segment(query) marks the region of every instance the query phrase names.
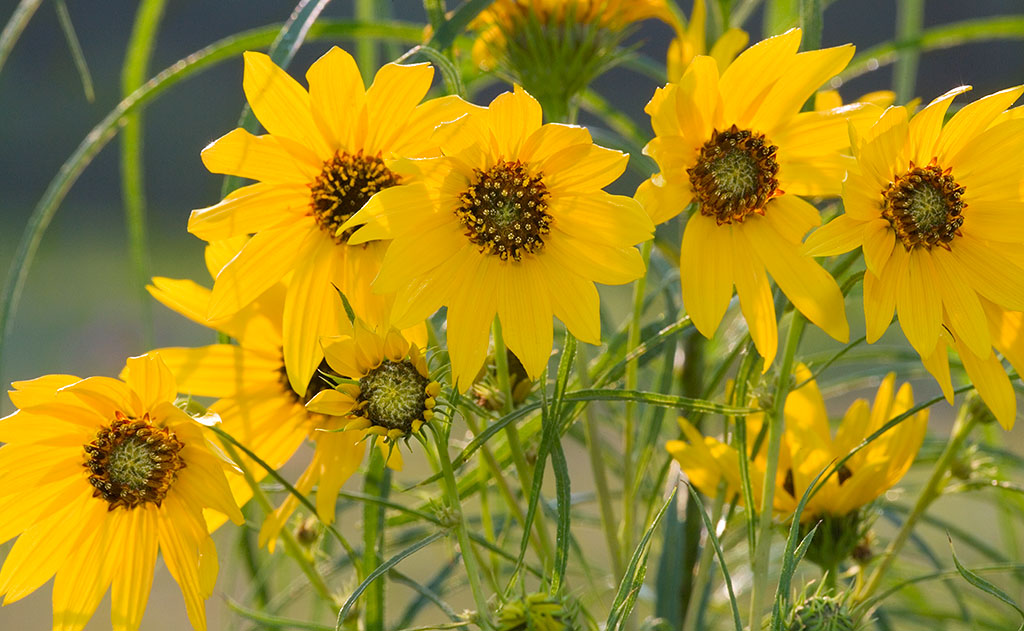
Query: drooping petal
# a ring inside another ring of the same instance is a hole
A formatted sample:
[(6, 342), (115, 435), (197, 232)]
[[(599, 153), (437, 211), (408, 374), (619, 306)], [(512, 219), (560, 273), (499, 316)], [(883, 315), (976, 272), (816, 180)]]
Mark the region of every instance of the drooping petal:
[(758, 352), (764, 357), (764, 373), (768, 370), (774, 360), (778, 343), (778, 332), (776, 314), (770, 286), (764, 268), (764, 264), (758, 257), (757, 253), (744, 231), (734, 230), (733, 268), (732, 272), (741, 309)]
[(680, 269), (683, 302), (694, 324), (702, 334), (709, 338), (714, 335), (728, 306), (733, 293), (734, 262), (733, 257), (734, 249), (729, 226), (718, 226), (712, 218), (694, 212), (685, 226), (681, 250)]
[[(507, 345), (521, 361), (528, 375), (533, 379), (538, 378), (546, 365), (551, 353), (553, 340), (552, 309), (545, 286), (546, 278), (538, 277), (537, 270), (518, 264), (510, 264), (501, 271), (501, 282), (497, 289), (497, 311)], [(496, 282), (496, 277), (484, 281)]]
[(933, 290), (938, 280), (931, 259), (927, 254), (915, 249), (908, 253), (907, 273), (899, 281), (896, 292), (896, 304), (901, 327), (912, 346), (922, 355), (934, 349), (941, 326), (941, 302), (938, 293)]
[(158, 548), (157, 525), (157, 510), (155, 506), (145, 505), (128, 512), (125, 516), (120, 539), (123, 544), (113, 550), (113, 555), (117, 560), (113, 574), (111, 598), (111, 615), (114, 631), (136, 631), (141, 623), (152, 584)]

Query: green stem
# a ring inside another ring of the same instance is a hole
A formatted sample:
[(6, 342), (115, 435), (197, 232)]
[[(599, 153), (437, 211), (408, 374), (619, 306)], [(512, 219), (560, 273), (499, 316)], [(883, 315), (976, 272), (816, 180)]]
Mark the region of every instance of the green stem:
[[(370, 85), (378, 67), (378, 57), (377, 52), (378, 40), (371, 38), (358, 38), (356, 42), (356, 60), (366, 85)], [(365, 23), (373, 23), (377, 16), (377, 0), (355, 0), (355, 17), (357, 21)]]
[[(633, 517), (635, 513), (634, 476), (634, 454), (636, 427), (636, 404), (628, 401), (625, 407), (623, 463), (623, 507), (621, 541), (621, 548), (623, 557), (631, 555), (633, 550), (634, 528)], [(647, 274), (638, 279), (634, 287), (632, 317), (630, 322), (626, 348), (628, 352), (639, 346), (642, 326), (641, 319), (646, 289)], [(638, 385), (638, 359), (626, 363), (625, 372), (626, 390), (636, 390)], [(643, 243), (641, 254), (646, 267), (649, 263), (653, 244), (653, 239)]]
[[(709, 544), (702, 547), (691, 589), (682, 628), (683, 631), (698, 629), (697, 624), (701, 611), (701, 598), (711, 577), (711, 572), (714, 566), (714, 546)], [(715, 525), (719, 523), (727, 491), (726, 491), (724, 479), (720, 484), (712, 510), (711, 522)]]
[(904, 522), (896, 536), (886, 549), (881, 560), (864, 586), (855, 596), (855, 603), (863, 603), (877, 590), (885, 574), (892, 564), (898, 553), (911, 535), (916, 524), (931, 504), (941, 495), (946, 483), (949, 469), (975, 424), (975, 416), (967, 413), (967, 405), (962, 405), (955, 420), (950, 439), (936, 463), (923, 491), (920, 493), (913, 509)]
[[(382, 562), (381, 552), (384, 530), (385, 509), (378, 502), (364, 502), (363, 540), (364, 548), (360, 578), (365, 580)], [(370, 449), (369, 465), (364, 480), (364, 492), (367, 496), (385, 499), (390, 482), (390, 476), (384, 458), (379, 449), (374, 446)], [(369, 585), (364, 594), (364, 622), (367, 631), (381, 631), (384, 627), (384, 581), (378, 580)]]
[(454, 524), (468, 581), (477, 607), (476, 621), (483, 631), (492, 631), (493, 627), (487, 602), (480, 580), (481, 570), (476, 554), (469, 537), (468, 525), (461, 507), (461, 501), (448, 449), (450, 423), (442, 423), (439, 428), (433, 424), (429, 425), (435, 440), (435, 444), (450, 511), (454, 517)]
[[(587, 405), (583, 407), (584, 435), (600, 510), (602, 528), (611, 559), (614, 576), (619, 577), (624, 575), (625, 568), (621, 550), (618, 544), (617, 525), (603, 456), (601, 452), (598, 425), (593, 416), (591, 406)], [(577, 353), (577, 370), (582, 388), (586, 389), (591, 386), (588, 371), (588, 360), (584, 345), (579, 345)]]
[[(895, 65), (893, 74), (894, 88), (897, 103), (907, 103), (914, 95), (916, 75), (920, 53), (920, 44), (903, 51)], [(916, 41), (920, 36), (924, 21), (924, 0), (901, 0), (897, 4), (897, 41)]]
[(768, 421), (768, 445), (766, 469), (763, 484), (763, 492), (759, 518), (756, 548), (753, 554), (752, 571), (754, 575), (750, 615), (750, 623), (753, 628), (759, 627), (759, 623), (768, 595), (768, 582), (772, 527), (774, 520), (774, 496), (784, 422), (785, 401), (788, 395), (792, 380), (793, 365), (806, 320), (799, 312), (794, 310), (788, 333), (781, 365), (778, 374), (773, 406), (766, 416)]
[[(298, 542), (290, 529), (282, 528), (278, 536), (283, 540), (286, 554), (294, 560), (310, 582), (310, 585), (320, 598), (336, 609), (342, 606), (331, 593), (324, 579), (316, 568), (312, 559)], [(218, 441), (229, 457), (239, 468), (253, 493), (253, 497), (265, 515), (270, 515), (274, 510), (271, 503), (234, 446), (226, 440)]]
[(800, 25), (803, 32), (801, 46), (801, 50), (806, 51), (817, 49), (821, 47), (823, 20), (822, 14), (824, 9), (822, 0), (800, 0)]
[[(503, 416), (511, 413), (513, 409), (513, 403), (507, 351), (503, 338), (500, 320), (496, 316), (493, 323), (494, 350), (498, 382), (503, 395)], [(533, 479), (532, 470), (527, 462), (517, 427), (513, 422), (505, 426), (505, 432), (511, 456), (524, 494), (533, 487)], [(543, 510), (538, 510), (534, 519), (535, 534), (541, 540), (541, 549), (544, 555), (542, 560), (546, 562), (551, 559), (552, 546), (546, 524)]]

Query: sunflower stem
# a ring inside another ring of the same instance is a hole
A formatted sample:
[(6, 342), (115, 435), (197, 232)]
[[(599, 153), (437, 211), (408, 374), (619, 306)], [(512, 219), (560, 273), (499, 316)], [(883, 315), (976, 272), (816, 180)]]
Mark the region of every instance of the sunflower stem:
[(476, 621), (483, 631), (493, 631), (487, 602), (480, 579), (481, 569), (469, 536), (468, 525), (464, 514), (461, 509), (461, 502), (448, 448), (451, 425), (446, 423), (427, 425), (431, 428), (435, 441), (435, 445), (445, 487), (446, 494), (452, 516), (467, 577), (477, 609)]
[[(355, 57), (363, 78), (365, 86), (371, 84), (378, 65), (378, 43), (375, 38), (357, 38), (356, 45), (356, 53)], [(373, 23), (377, 17), (377, 0), (355, 0), (355, 17), (357, 21), (364, 23)]]
[[(364, 502), (363, 538), (364, 548), (361, 572), (361, 578), (365, 579), (382, 563), (380, 546), (383, 539), (385, 512), (383, 506), (375, 502)], [(384, 458), (375, 444), (370, 450), (369, 464), (364, 480), (364, 495), (386, 499), (390, 478)], [(384, 581), (378, 580), (371, 583), (364, 593), (364, 622), (367, 631), (381, 631), (384, 626)]]
[(894, 90), (896, 94), (896, 104), (906, 103), (914, 96), (916, 73), (920, 56), (921, 46), (919, 40), (924, 22), (924, 0), (901, 0), (897, 5), (897, 40), (901, 42), (914, 42), (914, 45), (903, 51), (896, 62), (893, 74)]
[[(584, 435), (600, 510), (601, 522), (612, 563), (615, 578), (623, 576), (625, 569), (621, 550), (618, 544), (617, 525), (603, 457), (601, 451), (598, 425), (592, 414), (592, 407), (588, 405), (583, 407)], [(587, 389), (591, 387), (588, 371), (589, 360), (584, 345), (579, 345), (577, 355), (577, 368), (581, 389)]]
[[(496, 315), (493, 325), (494, 350), (498, 383), (503, 396), (502, 409), (503, 416), (512, 413), (513, 403), (508, 361), (507, 349), (504, 343), (501, 324)], [(533, 481), (532, 470), (527, 462), (516, 424), (509, 424), (504, 428), (511, 456), (522, 488), (524, 492), (533, 487)], [(536, 529), (535, 533), (541, 542), (540, 551), (545, 562), (551, 559), (552, 546), (545, 521), (543, 510), (536, 512), (533, 524)]]
[(913, 509), (904, 522), (896, 536), (885, 550), (881, 560), (862, 589), (855, 595), (854, 602), (858, 604), (865, 602), (878, 588), (885, 574), (891, 566), (897, 555), (911, 535), (916, 524), (933, 502), (941, 495), (946, 483), (950, 467), (976, 423), (976, 416), (968, 413), (967, 405), (961, 405), (952, 429), (950, 439), (936, 463), (923, 491), (919, 495)]
[[(310, 585), (320, 598), (336, 609), (341, 608), (341, 603), (337, 601), (331, 593), (323, 577), (316, 568), (312, 558), (306, 552), (295, 537), (292, 531), (287, 528), (282, 528), (278, 535), (283, 541), (286, 554), (294, 560), (309, 581)], [(230, 441), (220, 439), (219, 444), (223, 447), (228, 456), (240, 469), (246, 482), (249, 486), (253, 493), (253, 497), (265, 515), (270, 515), (274, 510), (272, 504), (238, 452)]]
[(786, 341), (777, 381), (772, 408), (768, 412), (768, 437), (767, 458), (758, 526), (756, 545), (753, 555), (752, 570), (754, 578), (751, 602), (750, 621), (751, 628), (758, 628), (768, 593), (768, 582), (773, 516), (774, 496), (784, 420), (785, 402), (792, 384), (792, 371), (795, 358), (805, 324), (805, 320), (799, 312), (794, 310)]
[[(636, 404), (628, 401), (625, 407), (623, 463), (623, 508), (621, 542), (621, 548), (624, 557), (631, 554), (633, 550), (634, 528), (633, 517), (635, 510), (634, 454), (636, 427)], [(639, 278), (634, 286), (633, 305), (626, 346), (627, 352), (639, 347), (642, 327), (641, 320), (646, 290), (647, 274)], [(638, 386), (638, 358), (626, 363), (625, 370), (626, 390), (636, 390)], [(643, 243), (641, 254), (646, 269), (649, 263), (652, 250), (653, 240)]]

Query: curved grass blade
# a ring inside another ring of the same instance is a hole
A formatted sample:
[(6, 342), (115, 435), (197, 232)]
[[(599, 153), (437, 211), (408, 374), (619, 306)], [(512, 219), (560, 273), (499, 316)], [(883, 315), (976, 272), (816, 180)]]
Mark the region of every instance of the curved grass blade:
[(459, 566), (461, 560), (456, 556), (439, 570), (431, 580), (425, 585), (407, 576), (395, 569), (390, 570), (389, 578), (404, 585), (417, 592), (418, 597), (409, 604), (395, 628), (400, 630), (409, 628), (421, 609), (429, 602), (433, 603), (453, 621), (459, 621), (458, 614), (446, 603), (442, 600), (438, 592), (444, 583)]
[(644, 580), (650, 540), (666, 511), (673, 503), (676, 492), (674, 488), (654, 518), (635, 549), (617, 591), (609, 612), (609, 616), (604, 627), (605, 631), (621, 631), (632, 610)]
[(454, 40), (460, 33), (464, 32), (470, 23), (477, 15), (491, 4), (494, 0), (469, 0), (455, 11), (450, 19), (443, 22), (435, 31), (425, 46), (443, 51), (450, 47)]
[(691, 484), (686, 483), (691, 498), (696, 504), (708, 534), (708, 538), (712, 542), (726, 585), (736, 631), (744, 631), (731, 579), (720, 542), (710, 518), (695, 488)]
[(426, 45), (413, 47), (397, 61), (402, 61), (417, 54), (421, 55), (438, 68), (441, 73), (448, 94), (453, 94), (465, 98), (465, 87), (457, 68), (448, 57), (438, 50)]
[(21, 0), (0, 34), (0, 68), (1, 70), (14, 45), (40, 4), (43, 0)]
[(916, 49), (921, 53), (984, 41), (1007, 39), (1024, 39), (1024, 16), (998, 16), (961, 21), (923, 30), (919, 38), (912, 40), (904, 40), (882, 44), (863, 51), (856, 55), (844, 72), (840, 73), (839, 78), (846, 81), (894, 62), (906, 51)]
[[(303, 42), (322, 11), (330, 0), (300, 0), (291, 14), (270, 46), (268, 54), (273, 62), (282, 69), (286, 69), (295, 56), (298, 48)], [(259, 129), (259, 123), (247, 102), (243, 107), (237, 126), (255, 134)], [(221, 192), (223, 196), (240, 187), (244, 182), (243, 178), (232, 175), (225, 176)]]
[[(152, 302), (146, 287), (151, 277), (149, 255), (144, 178), (143, 128), (141, 111), (125, 116), (121, 137), (120, 172), (131, 265), (142, 317), (143, 331), (143, 346), (149, 349), (153, 344)], [(142, 86), (146, 79), (158, 28), (166, 5), (166, 0), (142, 0), (137, 11), (121, 76), (122, 99), (126, 97)]]
[(378, 578), (406, 558), (430, 544), (446, 536), (446, 532), (440, 531), (432, 534), (392, 557), (376, 568), (356, 589), (348, 598), (339, 612), (338, 619), (336, 625), (336, 631), (341, 631), (351, 608), (362, 593)]
[[(1024, 618), (1024, 610), (1005, 592), (994, 584), (964, 567), (959, 560), (956, 554), (951, 537), (947, 534), (955, 567), (960, 576), (970, 584), (1007, 604), (1018, 612), (1023, 620)], [(1018, 631), (1024, 630), (1024, 621), (1018, 628)]]
[(55, 0), (55, 7), (59, 22), (68, 44), (74, 62), (79, 74), (86, 100), (90, 103), (95, 102), (95, 94), (92, 77), (68, 10), (64, 0)]
[[(265, 48), (280, 31), (278, 25), (243, 32), (220, 40), (185, 57), (152, 78), (131, 95), (123, 100), (91, 130), (61, 167), (34, 208), (11, 263), (0, 301), (0, 368), (2, 364), (4, 342), (10, 333), (13, 314), (16, 310), (28, 272), (44, 233), (68, 191), (96, 155), (117, 133), (125, 117), (143, 107), (166, 90), (185, 78), (248, 50)], [(329, 39), (360, 36), (388, 38), (404, 42), (415, 41), (421, 32), (419, 28), (401, 23), (366, 25), (343, 20), (315, 24), (308, 33), (312, 37)]]
[(228, 596), (224, 596), (225, 602), (229, 608), (243, 618), (258, 623), (261, 630), (293, 629), (315, 631), (333, 631), (335, 627), (309, 621), (299, 620), (270, 615), (265, 613), (248, 608)]

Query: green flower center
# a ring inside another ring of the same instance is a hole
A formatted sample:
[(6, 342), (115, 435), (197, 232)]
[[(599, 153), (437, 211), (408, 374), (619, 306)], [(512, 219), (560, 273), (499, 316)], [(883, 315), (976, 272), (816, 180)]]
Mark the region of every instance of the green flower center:
[(311, 211), (319, 227), (326, 232), (340, 245), (346, 244), (354, 229), (349, 229), (339, 233), (340, 227), (354, 214), (360, 210), (376, 192), (400, 184), (400, 177), (386, 167), (380, 155), (366, 157), (361, 151), (353, 154), (338, 152), (323, 164), (323, 169), (310, 186), (312, 200)]
[(454, 211), (466, 229), (466, 237), (484, 252), (497, 256), (502, 260), (520, 261), (524, 253), (535, 253), (544, 246), (543, 235), (549, 234), (551, 218), (547, 211), (547, 199), (550, 195), (539, 174), (531, 176), (521, 161), (500, 163), (484, 171), (475, 168), (476, 180), (460, 197), (462, 205)]
[(714, 131), (710, 140), (705, 143), (700, 150), (696, 164), (687, 170), (695, 197), (699, 204), (701, 214), (715, 218), (718, 224), (742, 223), (748, 216), (755, 213), (763, 215), (765, 204), (772, 198), (780, 194), (777, 177), (779, 166), (775, 159), (777, 148), (765, 139), (764, 135), (747, 130), (741, 130), (735, 125), (721, 132)]
[(954, 181), (949, 168), (944, 171), (934, 161), (926, 167), (915, 167), (912, 162), (909, 171), (896, 177), (883, 191), (882, 215), (890, 224), (908, 252), (918, 246), (930, 249), (936, 245), (948, 249), (950, 241), (961, 234), (960, 229), (964, 221), (962, 213), (966, 206), (962, 199), (965, 189)]
[(411, 433), (413, 421), (424, 420), (424, 413), (427, 409), (425, 402), (428, 397), (426, 390), (429, 380), (420, 374), (411, 361), (407, 360), (398, 361), (384, 360), (381, 364), (359, 380), (360, 393), (357, 402), (366, 404), (358, 408), (357, 414), (363, 416), (373, 424), (390, 430), (397, 429), (407, 433)]
[(186, 466), (179, 453), (184, 445), (169, 429), (151, 425), (148, 414), (139, 419), (132, 419), (117, 411), (114, 422), (98, 431), (95, 439), (84, 447), (86, 458), (84, 465), (90, 472), (89, 480), (94, 488), (93, 497), (101, 497), (109, 503), (109, 511), (121, 506), (130, 509), (146, 502), (151, 502), (159, 506), (176, 478), (177, 472)]

